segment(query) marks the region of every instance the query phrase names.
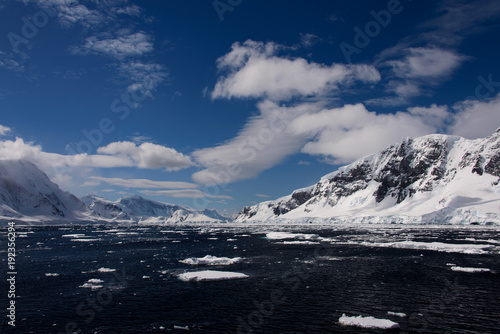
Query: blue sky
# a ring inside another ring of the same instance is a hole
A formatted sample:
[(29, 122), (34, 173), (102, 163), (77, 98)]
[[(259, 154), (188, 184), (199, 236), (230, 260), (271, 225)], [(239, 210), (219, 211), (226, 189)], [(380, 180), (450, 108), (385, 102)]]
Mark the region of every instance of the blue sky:
[(404, 138), (440, 132), (472, 138), (485, 137), (500, 126), (500, 77), (499, 60), (500, 2), (492, 0), (466, 1), (297, 1), (275, 2), (255, 0), (186, 1), (126, 1), (29, 0), (0, 2), (0, 159), (30, 159), (63, 188), (79, 196), (94, 193), (112, 199), (135, 193), (156, 200), (199, 208), (209, 207), (230, 214), (256, 202), (276, 198), (316, 182), (322, 175)]

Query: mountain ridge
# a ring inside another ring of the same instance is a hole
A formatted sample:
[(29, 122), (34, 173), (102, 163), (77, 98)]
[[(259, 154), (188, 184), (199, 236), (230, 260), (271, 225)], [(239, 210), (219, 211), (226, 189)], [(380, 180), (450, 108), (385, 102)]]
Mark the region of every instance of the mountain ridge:
[(26, 160), (0, 160), (0, 221), (10, 221), (14, 220), (27, 223), (75, 222), (146, 223), (154, 224), (184, 222), (227, 222), (232, 220), (221, 215), (215, 210), (196, 210), (178, 205), (164, 203), (144, 198), (137, 195), (124, 197), (114, 201), (92, 194), (86, 195), (80, 199), (68, 192), (61, 190), (59, 186), (50, 180), (47, 175), (34, 164)]
[(367, 222), (391, 222), (404, 220), (422, 223), (431, 222), (488, 221), (492, 220), (500, 223), (500, 150), (500, 128), (488, 137), (471, 140), (456, 136), (436, 134), (413, 138), (407, 138), (376, 153), (357, 160), (352, 163), (324, 176), (314, 185), (300, 189), (280, 198), (244, 208), (236, 217), (235, 222), (296, 221), (311, 219), (344, 222), (351, 220)]

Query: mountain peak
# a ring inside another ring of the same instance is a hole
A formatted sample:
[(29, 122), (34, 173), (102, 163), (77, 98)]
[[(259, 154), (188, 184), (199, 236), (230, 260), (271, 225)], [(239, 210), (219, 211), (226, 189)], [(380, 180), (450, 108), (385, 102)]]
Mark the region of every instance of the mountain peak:
[(286, 196), (274, 201), (268, 201), (243, 209), (235, 220), (241, 222), (251, 220), (322, 218), (351, 221), (357, 217), (379, 217), (374, 220), (390, 222), (395, 217), (406, 216), (418, 221), (432, 220), (439, 216), (442, 222), (453, 219), (453, 215), (462, 215), (463, 220), (500, 219), (498, 207), (500, 203), (500, 138), (498, 130), (494, 135), (483, 139), (469, 140), (460, 137), (436, 134), (415, 138), (408, 138), (375, 154), (365, 157), (324, 176), (318, 183), (310, 187), (294, 191), (291, 195)]

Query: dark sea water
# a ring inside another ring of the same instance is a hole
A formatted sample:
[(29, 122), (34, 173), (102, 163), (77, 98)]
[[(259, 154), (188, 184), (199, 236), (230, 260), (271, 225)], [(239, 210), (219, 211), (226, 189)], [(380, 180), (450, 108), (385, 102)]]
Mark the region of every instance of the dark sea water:
[[(0, 284), (1, 322), (0, 333), (328, 333), (500, 333), (500, 237), (496, 231), (488, 228), (460, 229), (385, 227), (355, 228), (341, 227), (244, 227), (208, 226), (182, 227), (102, 226), (17, 227), (16, 326), (14, 331), (7, 323), (7, 236), (4, 227), (0, 235), (2, 278)], [(400, 324), (400, 330), (363, 329), (338, 325), (338, 319), (344, 313), (349, 316), (360, 315), (392, 320)], [(246, 279), (205, 282), (183, 282), (176, 276), (182, 273), (207, 269), (240, 272), (250, 276)], [(413, 241), (431, 243), (483, 245), (483, 249), (467, 247), (453, 252), (380, 246), (377, 242)], [(193, 266), (178, 262), (182, 259), (205, 256), (242, 257), (244, 261), (228, 266)], [(290, 243), (266, 238), (266, 233), (280, 231), (295, 233), (317, 234), (321, 239)], [(455, 267), (490, 268), (490, 272), (465, 272), (451, 270)], [(90, 281), (102, 287), (93, 289), (83, 285)], [(398, 316), (388, 312), (405, 313)]]

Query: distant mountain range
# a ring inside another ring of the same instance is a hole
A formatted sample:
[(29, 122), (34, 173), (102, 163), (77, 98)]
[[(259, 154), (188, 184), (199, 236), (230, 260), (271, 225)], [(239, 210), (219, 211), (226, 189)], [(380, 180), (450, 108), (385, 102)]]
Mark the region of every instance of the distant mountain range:
[(70, 193), (62, 191), (59, 186), (50, 180), (44, 172), (31, 162), (23, 160), (16, 161), (8, 160), (0, 160), (0, 220), (8, 221), (13, 220), (30, 223), (53, 222), (110, 222), (133, 223), (156, 223), (197, 222), (226, 222), (232, 219), (224, 217), (214, 210), (194, 210), (186, 207), (154, 201), (138, 196), (124, 197), (114, 202), (95, 195), (88, 195), (80, 199)]
[[(360, 159), (325, 176), (315, 185), (295, 191), (288, 196), (243, 208), (234, 222), (304, 223), (311, 222), (340, 223), (399, 223), (432, 224), (461, 223), (500, 224), (500, 128), (494, 133), (486, 138), (470, 140), (455, 136), (433, 135), (406, 139), (375, 154)], [(95, 195), (88, 195), (80, 199), (69, 193), (63, 191), (32, 163), (27, 161), (0, 160), (0, 221), (13, 220), (28, 222), (112, 222), (157, 224), (184, 222), (225, 222), (232, 221), (213, 210), (195, 210), (183, 206), (163, 203), (136, 196), (124, 197), (114, 202)]]
[(243, 208), (234, 222), (301, 222), (316, 221), (333, 222), (400, 223), (500, 223), (500, 128), (494, 133), (487, 138), (468, 140), (457, 136), (437, 135), (430, 135), (417, 138), (409, 138), (376, 154), (368, 156), (325, 176), (315, 185), (295, 191), (288, 196)]

